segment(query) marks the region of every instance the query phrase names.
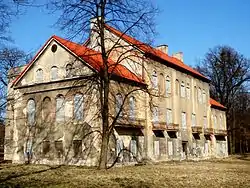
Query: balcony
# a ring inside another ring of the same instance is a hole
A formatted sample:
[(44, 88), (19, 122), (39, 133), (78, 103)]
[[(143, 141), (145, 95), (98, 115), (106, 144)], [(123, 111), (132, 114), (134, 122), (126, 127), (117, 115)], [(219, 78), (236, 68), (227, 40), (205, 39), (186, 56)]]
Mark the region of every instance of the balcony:
[(172, 123), (167, 125), (167, 123), (165, 122), (155, 122), (157, 123), (152, 122), (153, 130), (165, 130), (170, 132), (171, 131), (178, 131), (179, 129), (179, 124), (174, 124)]
[(227, 136), (227, 130), (219, 129), (215, 129), (214, 132), (215, 135), (222, 136)]
[(202, 133), (202, 127), (200, 126), (192, 126), (192, 133), (194, 134), (198, 134)]
[(171, 123), (172, 124), (168, 124), (166, 127), (167, 131), (178, 131), (179, 129), (179, 124), (175, 124)]
[(133, 119), (129, 117), (120, 117), (117, 119), (116, 126), (121, 127), (126, 127), (130, 128), (128, 127), (135, 128), (144, 128), (145, 124), (145, 119), (137, 118)]
[(204, 130), (204, 134), (207, 135), (214, 134), (214, 129), (212, 128), (205, 128)]

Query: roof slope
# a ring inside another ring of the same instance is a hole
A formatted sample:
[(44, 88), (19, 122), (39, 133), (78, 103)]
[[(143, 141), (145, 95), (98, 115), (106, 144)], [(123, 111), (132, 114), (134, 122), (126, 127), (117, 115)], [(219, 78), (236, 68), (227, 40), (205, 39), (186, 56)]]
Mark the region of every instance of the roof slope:
[(132, 37), (106, 24), (105, 26), (107, 30), (108, 30), (121, 38), (131, 44), (135, 46), (147, 54), (154, 56), (176, 67), (185, 72), (191, 73), (193, 75), (207, 82), (211, 81), (208, 78), (201, 74), (199, 72), (188, 66), (178, 59), (170, 56), (163, 52), (148, 45), (144, 43), (139, 41)]
[(221, 109), (226, 110), (226, 107), (221, 104), (217, 101), (211, 98), (210, 99), (210, 103), (211, 107), (215, 107), (216, 109), (216, 107)]
[[(46, 45), (50, 42), (51, 42), (51, 39), (55, 40), (64, 47), (72, 53), (83, 60), (85, 62), (90, 65), (93, 69), (99, 72), (100, 72), (104, 65), (102, 59), (101, 53), (98, 52), (88, 48), (87, 47), (70, 41), (54, 35), (50, 38), (34, 57), (31, 61), (14, 81), (13, 84), (16, 84), (25, 73), (31, 66), (35, 61), (36, 59), (44, 49)], [(133, 73), (124, 66), (120, 64), (116, 64), (115, 62), (110, 59), (108, 59), (108, 72), (117, 76), (133, 81), (140, 83), (143, 83), (143, 81)]]

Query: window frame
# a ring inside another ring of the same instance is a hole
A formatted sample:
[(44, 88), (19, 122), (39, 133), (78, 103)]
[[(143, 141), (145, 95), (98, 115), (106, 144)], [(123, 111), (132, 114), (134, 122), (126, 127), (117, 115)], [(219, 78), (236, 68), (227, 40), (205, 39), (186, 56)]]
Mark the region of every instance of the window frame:
[[(74, 103), (73, 109), (74, 109), (73, 111), (74, 119), (78, 121), (82, 121), (84, 118), (84, 95), (81, 93), (76, 93), (74, 96), (74, 97), (73, 101), (74, 99), (73, 105)], [(76, 107), (76, 97), (80, 97), (80, 104), (79, 108), (77, 105)]]
[[(59, 79), (58, 71), (58, 67), (56, 66), (52, 66), (51, 69), (51, 76), (50, 74), (51, 78), (51, 81), (54, 81)], [(55, 73), (55, 71), (56, 71), (56, 72)], [(55, 75), (56, 75), (56, 76), (55, 77)]]

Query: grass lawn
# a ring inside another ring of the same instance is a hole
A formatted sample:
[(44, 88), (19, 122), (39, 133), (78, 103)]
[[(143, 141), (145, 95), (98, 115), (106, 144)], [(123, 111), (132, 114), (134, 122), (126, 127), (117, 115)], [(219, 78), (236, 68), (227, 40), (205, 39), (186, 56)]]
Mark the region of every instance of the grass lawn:
[(64, 188), (73, 187), (149, 187), (186, 187), (190, 188), (195, 187), (234, 187), (246, 187), (250, 188), (250, 156), (241, 158), (235, 156), (226, 159), (195, 162), (173, 162), (153, 164), (142, 166), (133, 166), (117, 167), (107, 170), (101, 170), (99, 171), (94, 168), (92, 168), (69, 166), (51, 167), (43, 165), (26, 165), (4, 164), (0, 164), (0, 187), (66, 187)]

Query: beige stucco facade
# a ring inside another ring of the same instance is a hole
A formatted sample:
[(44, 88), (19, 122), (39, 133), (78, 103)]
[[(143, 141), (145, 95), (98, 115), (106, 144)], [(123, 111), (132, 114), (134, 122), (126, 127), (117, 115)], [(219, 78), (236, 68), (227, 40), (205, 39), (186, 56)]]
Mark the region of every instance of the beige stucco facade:
[[(124, 49), (118, 49), (111, 54), (113, 60), (116, 61), (124, 51), (130, 50), (129, 57), (125, 58), (121, 63), (144, 81), (147, 86), (147, 92), (138, 85), (131, 82), (117, 79), (112, 80), (110, 90), (110, 123), (116, 114), (117, 97), (118, 93), (123, 97), (128, 93), (132, 92), (126, 99), (122, 112), (116, 123), (114, 131), (110, 139), (109, 160), (110, 164), (119, 154), (119, 163), (133, 162), (147, 158), (155, 161), (164, 160), (202, 159), (213, 157), (227, 157), (226, 117), (223, 109), (210, 106), (209, 83), (193, 75), (158, 61), (145, 57), (141, 51), (128, 45), (126, 41), (118, 39), (121, 46), (129, 46)], [(8, 103), (5, 136), (5, 159), (18, 163), (22, 163), (28, 160), (35, 163), (60, 164), (97, 165), (100, 149), (100, 135), (101, 127), (99, 93), (92, 77), (96, 72), (86, 62), (82, 61), (56, 40), (50, 39), (33, 61), (32, 65), (19, 79), (17, 83), (13, 85), (13, 80), (16, 76), (10, 77), (8, 92)], [(28, 120), (28, 100), (33, 100), (35, 104), (35, 120), (31, 126)], [(75, 102), (77, 93), (83, 97), (82, 118), (76, 118), (78, 112)], [(106, 31), (108, 40), (107, 47), (111, 47), (118, 37)], [(95, 34), (91, 32), (90, 40), (87, 45), (97, 51)], [(67, 76), (67, 64), (73, 65), (71, 71), (74, 71), (74, 76)], [(57, 78), (52, 78), (52, 69), (56, 66)], [(63, 99), (62, 110), (57, 107), (59, 98)], [(38, 70), (42, 70), (42, 80), (38, 79)], [(131, 100), (134, 106), (131, 112), (130, 104)], [(56, 46), (57, 51), (53, 52), (52, 46)]]

